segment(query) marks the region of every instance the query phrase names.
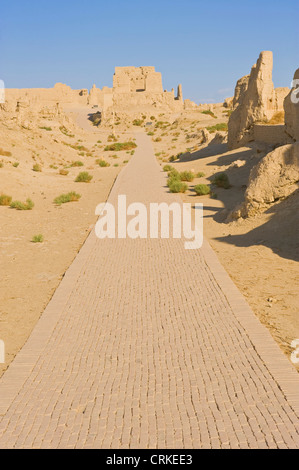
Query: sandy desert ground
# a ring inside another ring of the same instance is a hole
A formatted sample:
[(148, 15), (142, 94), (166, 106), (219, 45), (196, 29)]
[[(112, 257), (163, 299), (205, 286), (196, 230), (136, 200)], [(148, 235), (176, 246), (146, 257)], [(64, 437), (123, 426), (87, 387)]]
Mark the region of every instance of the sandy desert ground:
[[(131, 157), (131, 152), (104, 152), (103, 148), (108, 143), (109, 131), (93, 132), (92, 126), (87, 122), (92, 132), (88, 133), (78, 127), (76, 137), (67, 137), (57, 130), (48, 131), (44, 129), (26, 130), (0, 128), (2, 147), (11, 152), (12, 156), (0, 156), (3, 166), (0, 170), (1, 182), (0, 193), (9, 195), (15, 200), (24, 202), (30, 197), (34, 203), (33, 210), (21, 211), (5, 206), (0, 206), (0, 219), (1, 231), (0, 236), (1, 258), (0, 269), (1, 285), (0, 289), (1, 307), (0, 323), (1, 329), (1, 338), (6, 344), (6, 364), (0, 367), (1, 375), (27, 339), (66, 271), (84, 242), (96, 220), (95, 209), (98, 204), (105, 201), (118, 174), (122, 168)], [(81, 195), (80, 201), (57, 205), (53, 202), (56, 197), (73, 191)], [(90, 183), (75, 183), (76, 176), (82, 171), (86, 171), (94, 177)], [(33, 236), (43, 234), (44, 239), (43, 243), (32, 243)], [(110, 167), (100, 167), (95, 161), (102, 158), (109, 163)], [(41, 172), (33, 171), (32, 166), (37, 163), (43, 168)], [(69, 174), (61, 175), (59, 170), (66, 170)], [(81, 162), (84, 166), (71, 166), (79, 164), (73, 162)], [(69, 145), (75, 145), (79, 148), (74, 149)], [(131, 137), (126, 133), (126, 140)], [(17, 167), (12, 165), (19, 163)]]

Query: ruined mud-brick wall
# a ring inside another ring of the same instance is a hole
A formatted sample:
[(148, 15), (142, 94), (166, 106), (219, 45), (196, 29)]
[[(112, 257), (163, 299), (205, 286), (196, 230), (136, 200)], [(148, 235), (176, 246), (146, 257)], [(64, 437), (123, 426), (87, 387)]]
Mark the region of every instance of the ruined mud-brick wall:
[[(250, 75), (245, 76), (237, 82), (233, 104), (233, 111), (230, 117), (228, 125), (228, 145), (230, 149), (238, 148), (255, 139), (254, 132), (254, 125), (260, 122), (267, 122), (277, 113), (283, 111), (283, 102), (289, 90), (285, 87), (274, 89), (272, 78), (273, 60), (273, 55), (271, 51), (262, 51), (256, 64), (252, 67)], [(260, 136), (262, 131), (258, 130)], [(285, 143), (283, 138), (281, 143)], [(269, 135), (265, 134), (266, 138)]]
[(263, 142), (274, 145), (287, 143), (287, 137), (285, 131), (285, 125), (272, 125), (258, 124), (254, 124), (254, 130), (253, 135), (254, 141)]
[(27, 106), (34, 110), (39, 110), (46, 106), (50, 106), (51, 107), (57, 104), (63, 105), (66, 104), (87, 104), (88, 96), (88, 90), (72, 90), (69, 86), (59, 83), (57, 83), (53, 88), (47, 89), (6, 89), (5, 94), (6, 101), (12, 106), (18, 107), (18, 103), (22, 106)]
[(155, 71), (155, 67), (115, 67), (115, 73), (113, 79), (113, 91), (116, 93), (134, 93), (138, 92), (159, 93), (163, 93), (162, 78), (161, 74)]

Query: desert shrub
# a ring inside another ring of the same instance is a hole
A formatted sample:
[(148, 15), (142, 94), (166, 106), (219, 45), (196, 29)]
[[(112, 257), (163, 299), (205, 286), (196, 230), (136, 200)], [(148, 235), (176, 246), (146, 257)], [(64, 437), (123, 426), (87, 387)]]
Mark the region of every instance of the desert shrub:
[(81, 197), (81, 195), (75, 192), (71, 192), (67, 194), (63, 194), (54, 199), (54, 204), (59, 205), (61, 205), (65, 203), (79, 201), (79, 200)]
[(207, 130), (211, 133), (215, 133), (217, 131), (227, 131), (228, 129), (228, 124), (226, 123), (220, 123), (213, 126), (207, 127)]
[(197, 178), (200, 178), (205, 177), (205, 173), (201, 172), (197, 173), (196, 177), (197, 175)]
[(189, 171), (185, 171), (180, 173), (181, 181), (193, 182), (192, 181), (194, 180), (195, 176), (195, 174), (193, 172)]
[(76, 161), (72, 163), (71, 166), (72, 167), (80, 167), (84, 166), (84, 163), (81, 161)]
[(201, 112), (202, 114), (209, 115), (212, 117), (217, 119), (217, 116), (210, 110), (205, 110)]
[(100, 167), (109, 167), (110, 165), (111, 164), (107, 162), (103, 159), (97, 159), (96, 162)]
[(177, 170), (173, 169), (168, 174), (167, 186), (169, 187), (175, 182), (181, 182), (180, 174)]
[(67, 136), (72, 138), (76, 137), (74, 135), (69, 133), (68, 129), (64, 126), (62, 126), (59, 128), (62, 133)]
[(154, 139), (154, 142), (161, 142), (162, 140), (162, 138), (161, 137), (157, 137), (158, 138)]
[(0, 168), (3, 168), (4, 165), (3, 162), (0, 162)]
[(221, 173), (217, 175), (216, 175), (212, 183), (219, 187), (223, 188), (228, 189), (231, 187), (229, 180), (229, 179), (226, 173)]
[(108, 137), (108, 142), (117, 142), (117, 139), (114, 134), (110, 134)]
[(163, 169), (164, 172), (169, 172), (174, 169), (171, 165), (168, 164), (164, 166)]
[(210, 194), (211, 190), (209, 186), (205, 184), (199, 184), (195, 186), (194, 189), (197, 195), (205, 195)]
[(175, 179), (170, 182), (169, 187), (170, 192), (175, 193), (184, 193), (188, 189), (188, 185), (176, 179)]
[(172, 168), (168, 173), (168, 177), (171, 178), (175, 178), (181, 181), (181, 175), (176, 169)]
[(52, 131), (52, 128), (50, 127), (42, 126), (44, 127), (40, 127), (40, 129), (48, 131)]
[(155, 120), (155, 116), (151, 116), (150, 119), (150, 120), (154, 121)]
[(94, 177), (87, 172), (80, 172), (75, 181), (76, 182), (89, 183), (93, 178)]
[(33, 237), (31, 241), (33, 243), (43, 243), (44, 239), (44, 236), (41, 234), (40, 234), (33, 236)]
[[(185, 153), (181, 152), (176, 155), (174, 155), (169, 158), (169, 162), (173, 162), (179, 159), (179, 158)], [(174, 146), (173, 148), (175, 148)]]
[(136, 119), (131, 123), (135, 126), (141, 126), (143, 124), (143, 120), (137, 119)]
[(148, 132), (147, 135), (150, 136), (154, 136), (154, 132), (150, 131), (152, 132)]
[(33, 169), (34, 172), (42, 172), (42, 168), (40, 164), (34, 164), (32, 169)]
[(114, 164), (114, 167), (119, 167), (119, 164)]
[(26, 203), (23, 203), (19, 201), (15, 201), (11, 202), (10, 207), (14, 209), (21, 210), (32, 210), (34, 206), (34, 204), (32, 200), (28, 198), (26, 201)]
[(170, 125), (168, 122), (158, 121), (157, 121), (155, 125), (155, 128), (159, 128), (164, 129)]
[(13, 165), (14, 168), (17, 168), (18, 167), (20, 163), (18, 162), (14, 162)]
[(86, 146), (80, 145), (71, 145), (71, 149), (72, 147), (75, 151), (76, 150), (83, 152), (87, 152), (90, 150), (85, 147)]
[(59, 172), (59, 174), (63, 176), (67, 176), (69, 173), (69, 171), (65, 169), (61, 169)]
[(12, 198), (13, 197), (3, 194), (1, 194), (0, 197), (0, 206), (9, 206), (11, 204)]
[(137, 146), (134, 142), (130, 141), (129, 142), (121, 143), (116, 143), (106, 146), (104, 150), (107, 151), (115, 151), (132, 150), (138, 147)]

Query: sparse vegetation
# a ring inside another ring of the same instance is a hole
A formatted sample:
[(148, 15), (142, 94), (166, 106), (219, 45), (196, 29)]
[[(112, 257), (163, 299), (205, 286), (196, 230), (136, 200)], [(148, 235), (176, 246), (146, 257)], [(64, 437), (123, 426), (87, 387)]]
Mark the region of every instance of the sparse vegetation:
[(21, 164), (18, 162), (14, 162), (13, 165), (14, 168), (16, 168)]
[(63, 176), (67, 176), (69, 173), (69, 171), (65, 169), (61, 169), (59, 172), (59, 174)]
[(207, 127), (207, 130), (211, 133), (215, 133), (217, 131), (226, 131), (228, 130), (228, 126), (227, 123), (220, 123), (213, 126)]
[(34, 205), (33, 201), (29, 198), (28, 198), (25, 203), (19, 201), (15, 201), (11, 202), (10, 207), (14, 209), (21, 210), (32, 210), (34, 206)]
[(142, 125), (144, 121), (139, 119), (136, 119), (131, 123), (135, 126), (142, 126)]
[(169, 159), (169, 162), (173, 162), (179, 159), (183, 154), (183, 152), (180, 152), (179, 154), (171, 156)]
[(35, 172), (42, 172), (42, 168), (40, 164), (34, 164), (32, 170)]
[(196, 176), (198, 178), (200, 178), (205, 177), (205, 173), (202, 172), (198, 172)]
[(64, 126), (60, 126), (62, 127), (59, 127), (60, 131), (65, 135), (71, 138), (73, 138), (76, 136), (74, 135), (69, 133), (68, 129)]
[(81, 195), (75, 192), (71, 192), (67, 194), (63, 194), (54, 199), (54, 204), (59, 205), (60, 205), (71, 202), (79, 201), (79, 200), (81, 197)]
[(193, 182), (192, 181), (194, 180), (195, 176), (195, 174), (193, 172), (189, 171), (185, 171), (181, 173), (180, 174), (181, 181)]
[(75, 182), (84, 183), (89, 183), (93, 178), (94, 177), (87, 172), (81, 172), (77, 177), (75, 181)]
[(169, 188), (170, 192), (175, 193), (185, 193), (188, 188), (188, 186), (187, 184), (180, 181), (181, 180), (173, 179), (169, 184)]
[(81, 161), (74, 161), (71, 165), (71, 167), (80, 167), (84, 166), (84, 163)]
[(205, 184), (199, 184), (195, 186), (194, 189), (197, 195), (206, 195), (210, 194), (211, 190), (209, 186)]
[(33, 243), (43, 243), (44, 239), (44, 236), (41, 234), (40, 234), (33, 236), (33, 237), (31, 241)]
[(210, 110), (205, 110), (201, 112), (202, 114), (209, 115), (212, 117), (217, 119), (217, 116)]
[(171, 165), (168, 164), (164, 166), (163, 169), (164, 172), (169, 172), (174, 169)]
[(96, 163), (101, 167), (108, 167), (111, 165), (103, 159), (99, 159), (95, 161), (97, 162)]
[(9, 206), (11, 204), (12, 198), (13, 197), (3, 194), (1, 194), (0, 197), (0, 206)]
[(129, 142), (121, 143), (116, 143), (106, 146), (104, 150), (107, 151), (118, 151), (131, 150), (137, 148), (137, 146), (134, 142), (130, 141)]
[(39, 128), (42, 130), (51, 131), (53, 130), (51, 129), (53, 128), (44, 126)]
[(231, 187), (229, 180), (229, 179), (226, 173), (221, 173), (217, 175), (216, 175), (212, 183), (219, 187), (223, 188), (228, 189)]

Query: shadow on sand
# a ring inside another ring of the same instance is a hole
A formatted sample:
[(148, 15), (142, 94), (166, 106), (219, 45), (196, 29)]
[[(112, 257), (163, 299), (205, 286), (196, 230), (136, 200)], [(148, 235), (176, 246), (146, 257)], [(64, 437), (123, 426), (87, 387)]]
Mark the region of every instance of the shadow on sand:
[[(247, 187), (251, 169), (260, 161), (267, 152), (257, 152), (256, 146), (248, 147), (232, 151), (229, 151), (226, 144), (216, 144), (212, 142), (208, 146), (195, 152), (182, 155), (179, 162), (188, 162), (215, 156), (215, 160), (207, 163), (207, 166), (226, 167), (232, 164), (237, 160), (245, 163), (240, 167), (235, 167), (225, 168), (217, 172), (211, 177), (207, 179), (212, 183), (214, 176), (223, 171), (227, 174), (232, 187), (228, 190), (212, 186), (212, 190), (217, 193), (217, 199), (221, 201), (223, 206), (219, 207), (211, 205), (209, 206), (205, 205), (205, 211), (209, 213), (204, 218), (212, 218), (219, 223), (227, 223), (227, 218), (228, 214), (244, 201), (244, 194)], [(299, 262), (299, 189), (287, 198), (271, 206), (263, 213), (272, 217), (265, 222), (244, 234), (214, 238), (218, 241), (240, 247), (248, 247), (256, 245), (263, 245), (269, 248), (275, 253), (281, 257)]]

